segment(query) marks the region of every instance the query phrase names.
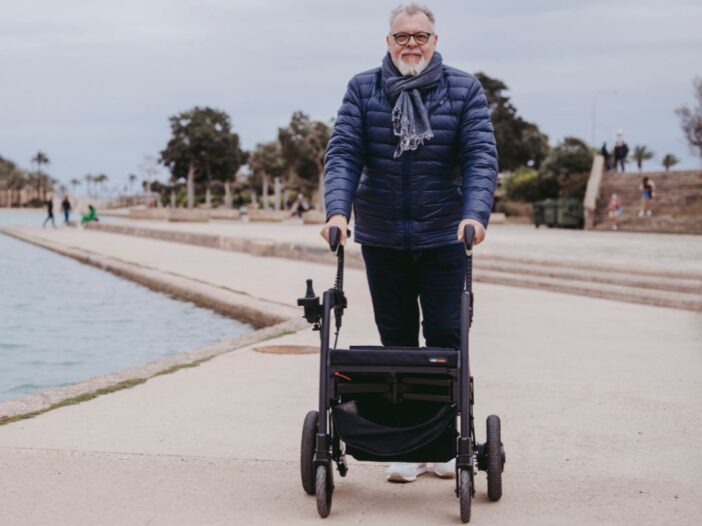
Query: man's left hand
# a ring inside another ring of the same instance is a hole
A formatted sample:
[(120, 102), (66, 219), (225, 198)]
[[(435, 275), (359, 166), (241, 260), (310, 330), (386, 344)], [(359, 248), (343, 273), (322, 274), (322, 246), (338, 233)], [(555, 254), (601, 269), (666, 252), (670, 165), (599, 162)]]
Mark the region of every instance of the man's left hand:
[(463, 241), (464, 235), (464, 230), (465, 226), (469, 224), (474, 226), (475, 233), (474, 234), (473, 245), (478, 245), (485, 239), (486, 235), (486, 231), (482, 224), (478, 221), (474, 219), (464, 219), (459, 223), (457, 234), (457, 238), (459, 241)]

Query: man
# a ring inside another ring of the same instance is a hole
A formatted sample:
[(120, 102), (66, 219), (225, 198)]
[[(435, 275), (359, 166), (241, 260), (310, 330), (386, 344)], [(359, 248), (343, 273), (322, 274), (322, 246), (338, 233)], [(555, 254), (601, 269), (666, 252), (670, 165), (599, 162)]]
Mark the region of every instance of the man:
[[(325, 198), (328, 220), (321, 233), (326, 240), (330, 226), (341, 228), (343, 245), (353, 205), (355, 212), (355, 240), (361, 244), (373, 304), (375, 319), (383, 345), (419, 347), (419, 300), (423, 317), (423, 333), (428, 347), (460, 347), (460, 299), (465, 273), (465, 256), (462, 244), (464, 225), (475, 226), (474, 244), (484, 241), (497, 179), (497, 158), (494, 135), (487, 104), (481, 85), (472, 75), (444, 65), (436, 48), (438, 39), (431, 10), (413, 3), (393, 10), (383, 66), (352, 77), (332, 132), (325, 159)], [(395, 463), (388, 470), (388, 480), (408, 482), (427, 470), (424, 464)], [(454, 463), (434, 464), (434, 474), (448, 477), (454, 474)]]
[(62, 202), (62, 208), (64, 216), (64, 222), (67, 227), (70, 223), (70, 213), (72, 209), (72, 207), (69, 199), (67, 195), (64, 195), (64, 198)]
[(601, 147), (600, 154), (603, 156), (605, 165), (606, 173), (607, 171), (608, 174), (612, 167), (611, 160), (611, 156), (609, 151), (607, 147), (607, 143), (605, 141)]
[(46, 227), (47, 222), (51, 221), (54, 228), (57, 228), (54, 220), (53, 207), (53, 196), (49, 195), (47, 199), (44, 203), (47, 209), (47, 216), (43, 223), (42, 228)]
[(620, 138), (616, 143), (614, 149), (614, 157), (615, 171), (621, 171), (621, 173), (625, 173), (625, 164), (627, 160), (629, 149), (628, 145)]

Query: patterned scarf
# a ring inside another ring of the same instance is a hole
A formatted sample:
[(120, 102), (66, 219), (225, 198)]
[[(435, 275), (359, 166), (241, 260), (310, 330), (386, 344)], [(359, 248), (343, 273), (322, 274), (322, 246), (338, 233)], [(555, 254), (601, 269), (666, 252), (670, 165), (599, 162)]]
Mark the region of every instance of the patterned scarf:
[(435, 52), (429, 64), (422, 72), (415, 76), (402, 76), (392, 61), (389, 53), (384, 57), (382, 67), (382, 81), (387, 96), (394, 105), (392, 113), (392, 122), (394, 134), (401, 139), (394, 153), (394, 158), (399, 158), (404, 151), (415, 150), (433, 137), (427, 110), (422, 101), (420, 92), (431, 90), (438, 85), (442, 77), (442, 58), (440, 54)]

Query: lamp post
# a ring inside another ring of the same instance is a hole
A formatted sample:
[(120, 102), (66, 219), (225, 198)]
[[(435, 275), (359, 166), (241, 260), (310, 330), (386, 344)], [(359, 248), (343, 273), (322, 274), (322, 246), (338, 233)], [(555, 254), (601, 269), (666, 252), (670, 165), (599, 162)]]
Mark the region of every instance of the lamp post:
[(592, 111), (591, 128), (591, 137), (592, 145), (595, 149), (597, 147), (596, 138), (596, 123), (597, 101), (599, 96), (607, 94), (614, 95), (618, 95), (618, 92), (614, 90), (603, 90), (595, 93), (593, 97)]

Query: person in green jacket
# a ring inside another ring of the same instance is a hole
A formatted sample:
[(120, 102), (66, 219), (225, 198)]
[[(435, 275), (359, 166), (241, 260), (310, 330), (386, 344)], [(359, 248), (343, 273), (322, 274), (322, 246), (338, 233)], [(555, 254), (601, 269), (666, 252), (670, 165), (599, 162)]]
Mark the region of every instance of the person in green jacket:
[(92, 222), (92, 221), (97, 222), (99, 221), (96, 210), (91, 204), (87, 207), (89, 208), (88, 213), (83, 215), (81, 219), (81, 225), (84, 225), (85, 223)]

